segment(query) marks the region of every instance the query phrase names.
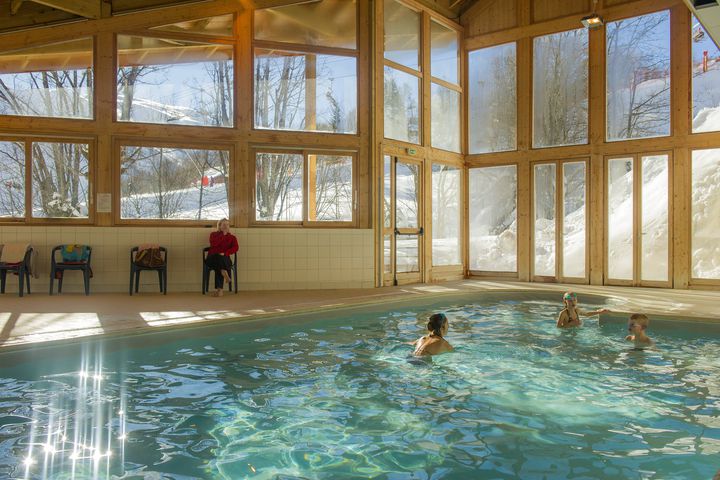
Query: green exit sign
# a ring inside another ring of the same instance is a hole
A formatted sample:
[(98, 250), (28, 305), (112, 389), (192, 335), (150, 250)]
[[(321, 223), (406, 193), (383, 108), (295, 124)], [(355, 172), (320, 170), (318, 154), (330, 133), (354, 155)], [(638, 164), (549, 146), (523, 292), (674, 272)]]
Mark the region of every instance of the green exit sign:
[(407, 154), (410, 155), (416, 155), (417, 152), (416, 149), (412, 148), (407, 148)]

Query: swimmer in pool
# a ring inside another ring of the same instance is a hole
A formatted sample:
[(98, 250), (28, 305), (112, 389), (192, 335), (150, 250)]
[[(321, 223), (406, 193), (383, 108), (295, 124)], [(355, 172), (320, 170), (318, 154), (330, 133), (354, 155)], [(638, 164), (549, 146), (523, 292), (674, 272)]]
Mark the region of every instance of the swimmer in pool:
[(422, 337), (414, 342), (415, 348), (413, 355), (420, 356), (433, 355), (451, 351), (454, 349), (444, 338), (447, 333), (449, 327), (449, 323), (447, 318), (442, 312), (431, 315), (427, 324), (427, 328), (430, 333)]
[(597, 315), (610, 312), (608, 309), (603, 309), (587, 312), (577, 308), (578, 301), (577, 296), (573, 291), (564, 292), (563, 301), (565, 308), (560, 313), (557, 320), (557, 327), (560, 328), (578, 327), (583, 324), (579, 316), (588, 316)]
[(647, 327), (649, 326), (649, 318), (643, 314), (632, 314), (628, 321), (628, 330), (630, 333), (625, 339), (634, 343), (636, 347), (650, 347), (654, 345), (654, 341), (646, 334)]

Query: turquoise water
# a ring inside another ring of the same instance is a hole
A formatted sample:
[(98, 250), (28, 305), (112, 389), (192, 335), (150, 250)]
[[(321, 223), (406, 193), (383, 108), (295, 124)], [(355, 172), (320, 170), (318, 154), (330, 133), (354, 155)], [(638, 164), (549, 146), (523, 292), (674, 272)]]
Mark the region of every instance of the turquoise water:
[[(294, 479), (298, 478), (473, 479), (709, 479), (720, 466), (720, 368), (718, 357), (719, 327), (651, 321), (650, 334), (660, 346), (656, 351), (635, 351), (624, 341), (625, 323), (590, 319), (581, 330), (559, 331), (554, 326), (559, 302), (499, 300), (479, 304), (459, 302), (413, 308), (400, 307), (379, 313), (336, 313), (334, 318), (296, 319), (270, 327), (257, 322), (127, 338), (0, 355), (0, 478)], [(409, 361), (410, 343), (423, 333), (422, 315), (434, 310), (444, 310), (450, 319), (449, 340), (458, 351), (426, 360)]]

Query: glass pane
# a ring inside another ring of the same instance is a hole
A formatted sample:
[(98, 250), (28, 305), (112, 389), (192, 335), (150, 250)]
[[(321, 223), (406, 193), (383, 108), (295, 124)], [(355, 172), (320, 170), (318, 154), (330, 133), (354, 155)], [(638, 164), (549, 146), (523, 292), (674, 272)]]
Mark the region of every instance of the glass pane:
[(455, 84), (459, 84), (459, 74), (458, 59), (459, 51), (458, 32), (435, 21), (431, 20), (430, 24), (431, 42), (431, 74), (435, 77)]
[(317, 131), (337, 133), (355, 133), (357, 129), (357, 92), (356, 59), (352, 57), (257, 49), (255, 53), (255, 70), (254, 74), (255, 88), (255, 128), (282, 130)]
[(606, 29), (607, 69), (607, 139), (611, 141), (635, 138), (669, 135), (670, 131), (670, 19), (669, 10), (608, 23)]
[(256, 183), (255, 187), (256, 205), (256, 221), (303, 221), (303, 167), (304, 159), (302, 154), (278, 153), (256, 153)]
[(419, 65), (420, 31), (420, 13), (409, 8), (394, 0), (385, 0), (384, 9), (384, 54), (385, 58), (418, 71)]
[(420, 181), (420, 166), (416, 164), (411, 164), (400, 162), (396, 162), (396, 228), (419, 228), (419, 203)]
[(308, 155), (309, 171), (308, 176), (311, 182), (310, 195), (315, 204), (309, 208), (309, 221), (321, 221), (350, 222), (353, 218), (353, 157), (345, 155)]
[(392, 157), (385, 155), (384, 158), (384, 178), (383, 182), (384, 186), (383, 206), (384, 218), (384, 228), (391, 228), (392, 224), (391, 211), (392, 207), (391, 188), (391, 171)]
[(641, 191), (641, 280), (654, 281), (668, 281), (669, 241), (669, 224), (668, 159), (667, 155), (641, 157), (642, 182)]
[(216, 220), (222, 218), (229, 218), (229, 151), (174, 148), (123, 146), (121, 150), (121, 218), (130, 219)]
[(431, 89), (431, 108), (432, 112), (431, 119), (431, 142), (433, 147), (454, 152), (460, 152), (460, 137), (461, 133), (460, 122), (460, 93), (440, 85), (433, 83)]
[(322, 0), (301, 3), (294, 5), (255, 10), (254, 15), (254, 35), (256, 40), (262, 40), (307, 45), (356, 49), (356, 15), (357, 5), (356, 1), (340, 0)]
[(585, 162), (563, 163), (563, 268), (562, 277), (586, 278), (586, 166)]
[(534, 275), (555, 277), (556, 217), (556, 164), (544, 164), (534, 166)]
[(542, 147), (581, 144), (588, 143), (588, 29), (578, 29), (534, 38), (533, 93), (533, 146), (537, 148)]
[(384, 264), (383, 272), (387, 274), (388, 273), (392, 273), (392, 258), (391, 254), (392, 244), (392, 240), (390, 235), (385, 235), (383, 242), (383, 266)]
[(694, 150), (692, 156), (692, 205), (691, 209), (692, 221), (691, 226), (692, 278), (713, 279), (720, 279), (720, 149)]
[(420, 144), (419, 90), (419, 79), (412, 75), (386, 66), (384, 70), (384, 133), (386, 138)]
[(4, 141), (0, 141), (0, 217), (25, 217), (25, 146), (23, 142)]
[(432, 263), (437, 266), (446, 265), (461, 265), (461, 227), (462, 209), (461, 186), (461, 172), (460, 168), (438, 164), (433, 164), (432, 169)]
[(117, 120), (122, 121), (184, 125), (218, 126), (227, 127), (233, 126), (233, 46), (229, 44), (210, 44), (171, 39), (118, 35), (117, 108)]
[(4, 53), (0, 54), (0, 115), (14, 115), (88, 119), (93, 117), (93, 38), (86, 38), (67, 42)]
[(396, 238), (397, 249), (396, 247), (396, 269), (397, 273), (419, 272), (419, 237), (416, 235), (398, 235)]
[(633, 230), (634, 220), (633, 179), (634, 171), (632, 158), (609, 159), (607, 176), (608, 180), (608, 216), (607, 220), (608, 234), (608, 249), (607, 253), (608, 275), (610, 279), (633, 280)]
[(692, 20), (692, 74), (693, 114), (692, 131), (695, 133), (699, 132), (720, 131), (720, 50), (697, 19), (693, 15)]
[(469, 83), (468, 87), (469, 103), (469, 150), (471, 154), (515, 150), (516, 146), (517, 107), (516, 88), (516, 43), (512, 43), (474, 51), (469, 53)]
[(226, 15), (186, 21), (173, 24), (155, 27), (150, 28), (154, 30), (181, 33), (187, 33), (214, 36), (222, 36), (233, 37), (233, 14)]
[(517, 171), (515, 165), (470, 169), (469, 177), (470, 257), (470, 269), (480, 271), (517, 272)]
[(63, 143), (37, 142), (32, 144), (32, 192), (33, 218), (88, 218), (89, 188), (89, 144)]

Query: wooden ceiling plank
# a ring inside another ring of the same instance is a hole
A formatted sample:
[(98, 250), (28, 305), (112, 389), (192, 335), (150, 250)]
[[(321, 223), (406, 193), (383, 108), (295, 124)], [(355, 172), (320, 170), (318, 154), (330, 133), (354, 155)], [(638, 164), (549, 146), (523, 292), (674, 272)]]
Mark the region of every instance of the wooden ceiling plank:
[(102, 15), (102, 0), (29, 0), (36, 3), (74, 14), (91, 19), (100, 19)]
[(11, 14), (13, 15), (17, 14), (17, 13), (21, 6), (24, 1), (25, 0), (12, 0), (11, 5)]

